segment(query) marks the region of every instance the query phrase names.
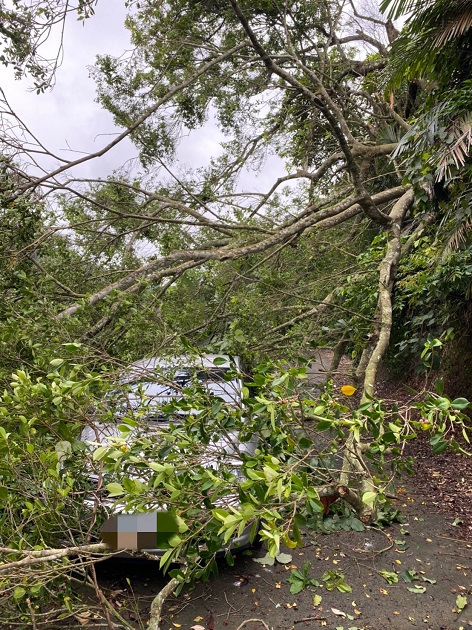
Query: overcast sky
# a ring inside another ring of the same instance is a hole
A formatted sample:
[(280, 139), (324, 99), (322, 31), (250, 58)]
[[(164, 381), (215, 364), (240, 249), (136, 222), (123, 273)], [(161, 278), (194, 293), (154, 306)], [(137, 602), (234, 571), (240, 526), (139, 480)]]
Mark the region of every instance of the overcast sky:
[[(100, 0), (96, 8), (96, 14), (84, 22), (68, 19), (65, 32), (63, 62), (57, 72), (56, 83), (53, 90), (39, 95), (28, 90), (33, 82), (29, 77), (20, 81), (15, 80), (10, 69), (2, 69), (2, 86), (12, 108), (48, 149), (69, 160), (78, 158), (81, 154), (96, 151), (106, 145), (119, 130), (114, 126), (111, 114), (101, 108), (95, 100), (95, 84), (89, 73), (88, 67), (94, 64), (97, 55), (106, 53), (118, 57), (131, 48), (128, 31), (124, 26), (125, 11), (124, 3), (113, 0)], [(210, 156), (216, 156), (220, 152), (219, 145), (223, 137), (211, 119), (204, 129), (192, 133), (190, 138), (184, 137), (180, 143), (178, 155), (181, 162), (192, 167), (201, 166), (208, 163)], [(74, 176), (89, 178), (105, 177), (128, 160), (136, 156), (136, 148), (128, 141), (124, 141), (101, 158), (87, 162), (71, 171)], [(282, 174), (283, 168), (281, 161), (271, 158), (262, 173), (245, 176), (244, 185), (259, 191), (271, 186), (275, 173)], [(46, 167), (50, 170), (56, 166), (52, 160)], [(52, 41), (48, 53), (55, 47)]]

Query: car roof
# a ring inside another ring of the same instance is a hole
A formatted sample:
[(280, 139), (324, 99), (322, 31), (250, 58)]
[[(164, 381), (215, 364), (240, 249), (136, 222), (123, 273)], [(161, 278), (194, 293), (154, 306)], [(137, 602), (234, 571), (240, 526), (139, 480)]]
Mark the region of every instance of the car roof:
[[(157, 367), (164, 371), (169, 370), (175, 370), (191, 368), (204, 369), (227, 369), (235, 364), (239, 368), (239, 358), (234, 356), (233, 361), (228, 355), (218, 354), (204, 354), (202, 355), (184, 355), (169, 357), (153, 357), (142, 359), (130, 365), (126, 373), (126, 380), (141, 377), (147, 372), (155, 372)], [(217, 366), (213, 361), (218, 358), (219, 360)]]

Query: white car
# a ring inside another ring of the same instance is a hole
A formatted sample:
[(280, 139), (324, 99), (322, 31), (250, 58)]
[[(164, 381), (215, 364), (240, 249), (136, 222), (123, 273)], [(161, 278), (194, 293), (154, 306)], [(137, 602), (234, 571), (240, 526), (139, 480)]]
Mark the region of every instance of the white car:
[[(238, 374), (240, 369), (239, 360), (223, 355), (206, 354), (201, 356), (144, 359), (131, 365), (120, 379), (116, 397), (118, 400), (116, 422), (94, 423), (83, 430), (80, 440), (94, 447), (105, 446), (121, 435), (118, 426), (125, 415), (135, 415), (140, 417), (139, 429), (130, 431), (126, 437), (131, 442), (139, 430), (158, 439), (159, 429), (169, 429), (169, 414), (164, 413), (162, 407), (183, 398), (182, 390), (193, 383), (199, 384), (203, 390), (231, 407), (240, 408), (242, 404), (242, 393), (243, 383)], [(110, 517), (102, 528), (102, 539), (112, 547), (119, 549), (142, 549), (156, 555), (163, 555), (169, 546), (154, 547), (149, 544), (155, 533), (159, 534), (158, 541), (163, 539), (157, 522), (166, 522), (171, 532), (174, 526), (170, 521), (164, 505), (143, 514), (132, 514), (120, 503), (102, 495), (96, 495), (103, 497), (98, 500)], [(206, 445), (201, 461), (204, 466), (218, 471), (219, 462), (223, 461), (231, 466), (237, 478), (242, 478), (241, 463), (241, 453), (252, 455), (257, 445), (255, 438), (243, 443), (239, 440), (237, 431), (228, 430)], [(250, 543), (250, 526), (239, 537), (231, 541), (230, 550), (247, 548)], [(172, 422), (178, 424), (188, 414), (199, 414), (198, 410), (187, 409), (178, 409), (171, 417)], [(228, 496), (220, 507), (237, 504), (237, 496)], [(97, 496), (87, 499), (87, 505), (97, 506)], [(98, 475), (92, 474), (91, 479), (98, 480)]]

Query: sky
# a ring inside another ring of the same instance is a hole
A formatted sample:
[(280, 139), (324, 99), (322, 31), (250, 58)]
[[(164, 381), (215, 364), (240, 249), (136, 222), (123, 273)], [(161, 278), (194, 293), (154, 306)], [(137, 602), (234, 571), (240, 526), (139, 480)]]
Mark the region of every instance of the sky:
[[(96, 151), (108, 143), (114, 135), (122, 131), (114, 125), (112, 116), (96, 102), (95, 83), (89, 75), (89, 67), (93, 65), (97, 55), (108, 53), (114, 56), (120, 56), (131, 48), (129, 33), (123, 24), (126, 14), (123, 2), (112, 0), (100, 0), (97, 5), (95, 15), (81, 23), (72, 18), (66, 21), (63, 62), (57, 72), (55, 87), (51, 90), (39, 95), (30, 90), (33, 83), (31, 77), (16, 81), (10, 69), (1, 69), (1, 85), (12, 108), (29, 128), (50, 151), (68, 160), (75, 159), (86, 153)], [(220, 143), (224, 138), (211, 117), (204, 128), (183, 136), (178, 149), (178, 157), (182, 166), (198, 167), (207, 164), (210, 156), (217, 156), (220, 152)], [(103, 157), (86, 162), (69, 172), (75, 177), (90, 178), (103, 178), (137, 155), (136, 149), (130, 141), (125, 140)], [(262, 192), (272, 184), (274, 177), (283, 173), (283, 163), (273, 157), (261, 174), (245, 174), (244, 186), (248, 186)], [(48, 44), (50, 54), (54, 54), (57, 43), (57, 37)], [(49, 171), (59, 164), (50, 158), (45, 166)]]
[[(20, 81), (14, 79), (10, 70), (2, 70), (2, 87), (13, 109), (41, 141), (52, 151), (69, 160), (80, 156), (77, 152), (95, 151), (107, 143), (108, 134), (116, 133), (111, 114), (101, 109), (95, 101), (95, 86), (87, 67), (94, 64), (96, 55), (106, 53), (121, 55), (130, 45), (128, 34), (123, 24), (124, 14), (122, 4), (113, 0), (101, 0), (96, 7), (96, 15), (82, 23), (72, 19), (67, 20), (65, 32), (63, 62), (57, 73), (55, 86), (52, 90), (38, 95), (30, 90), (33, 81), (28, 77)], [(88, 177), (104, 176), (119, 165), (133, 149), (129, 143), (101, 159), (90, 162), (74, 171), (75, 176)], [(54, 50), (58, 40), (50, 43), (48, 53)], [(50, 168), (56, 165), (51, 161)]]

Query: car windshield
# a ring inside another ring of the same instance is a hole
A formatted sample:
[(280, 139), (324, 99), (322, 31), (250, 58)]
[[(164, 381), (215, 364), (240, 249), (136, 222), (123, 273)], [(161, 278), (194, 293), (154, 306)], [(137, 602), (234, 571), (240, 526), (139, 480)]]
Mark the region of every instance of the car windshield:
[(209, 393), (220, 398), (229, 404), (238, 405), (241, 399), (241, 387), (238, 379), (227, 379), (228, 368), (223, 367), (202, 369), (195, 367), (183, 367), (167, 374), (156, 374), (155, 379), (151, 380), (151, 376), (148, 370), (141, 378), (128, 382), (127, 406), (134, 410), (142, 408), (144, 402), (148, 413), (146, 414), (148, 420), (157, 419), (162, 415), (159, 411), (163, 404), (182, 397), (184, 389), (197, 382)]

